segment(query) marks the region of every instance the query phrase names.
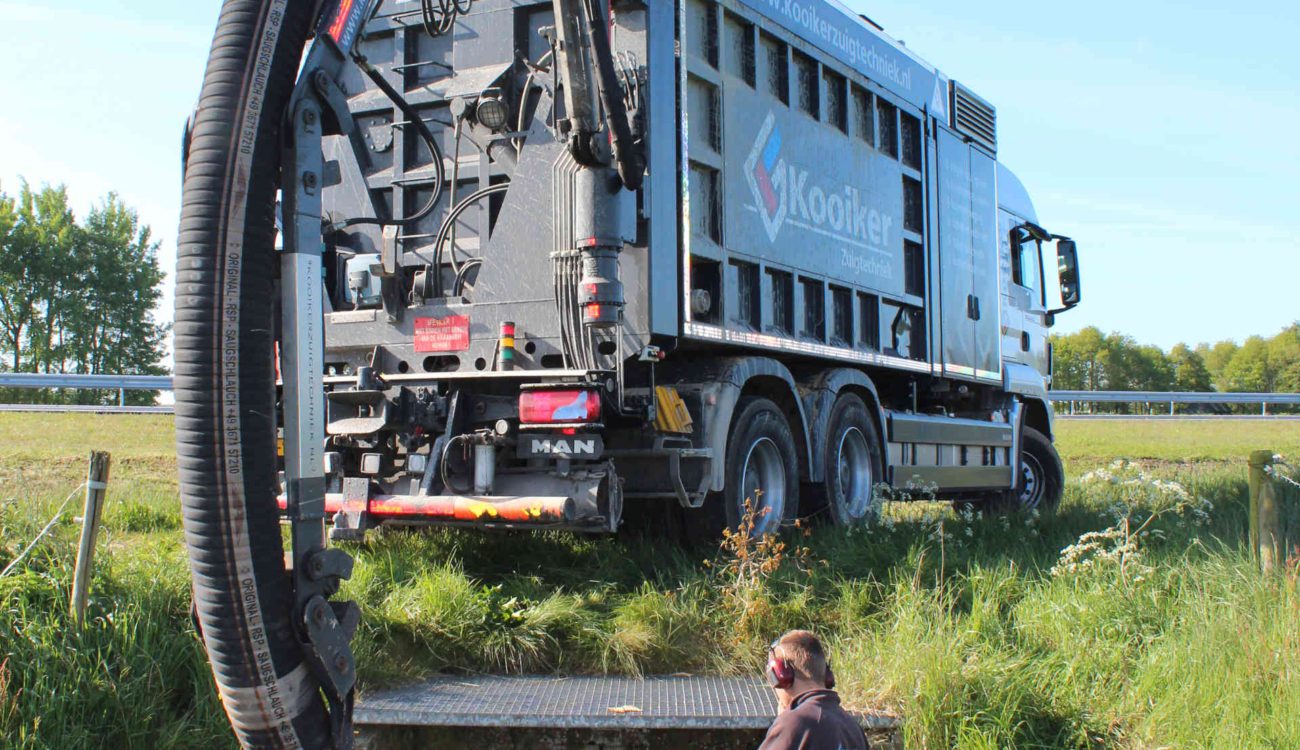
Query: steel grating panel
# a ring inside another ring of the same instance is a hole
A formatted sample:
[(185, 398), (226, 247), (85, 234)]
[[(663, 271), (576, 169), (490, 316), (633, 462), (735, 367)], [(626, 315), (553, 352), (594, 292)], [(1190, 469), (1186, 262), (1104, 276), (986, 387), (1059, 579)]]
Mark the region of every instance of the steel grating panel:
[[(773, 692), (759, 680), (746, 678), (690, 677), (649, 677), (641, 679), (623, 677), (481, 676), (454, 677), (446, 676), (405, 687), (367, 693), (360, 698), (354, 714), (359, 726), (462, 727), (507, 727), (553, 729), (765, 729), (777, 713)], [(896, 718), (881, 714), (860, 714), (864, 730), (896, 728)]]

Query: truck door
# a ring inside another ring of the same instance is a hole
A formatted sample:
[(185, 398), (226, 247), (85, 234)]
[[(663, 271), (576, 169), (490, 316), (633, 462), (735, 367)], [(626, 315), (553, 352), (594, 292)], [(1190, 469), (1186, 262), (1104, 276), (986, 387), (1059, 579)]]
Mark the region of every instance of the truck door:
[(998, 279), (998, 248), (996, 214), (996, 163), (993, 158), (971, 147), (959, 136), (941, 125), (937, 130), (937, 141), (942, 340), (943, 371), (946, 375), (971, 379), (1000, 380), (1000, 295)]

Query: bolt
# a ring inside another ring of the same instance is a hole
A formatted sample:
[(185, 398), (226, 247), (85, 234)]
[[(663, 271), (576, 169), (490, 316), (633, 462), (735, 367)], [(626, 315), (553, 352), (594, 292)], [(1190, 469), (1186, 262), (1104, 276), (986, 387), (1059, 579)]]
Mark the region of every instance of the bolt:
[(323, 626), (326, 620), (326, 614), (323, 606), (319, 606), (314, 607), (312, 613), (312, 618), (316, 625)]
[(305, 124), (310, 126), (315, 124), (317, 120), (317, 116), (315, 112), (311, 110), (306, 110), (303, 115), (303, 120)]
[(349, 660), (345, 654), (340, 653), (335, 656), (334, 665), (337, 670), (342, 673), (347, 673), (350, 669)]
[(318, 180), (317, 176), (314, 172), (308, 171), (303, 174), (302, 179), (304, 186), (309, 189), (314, 189), (317, 185)]

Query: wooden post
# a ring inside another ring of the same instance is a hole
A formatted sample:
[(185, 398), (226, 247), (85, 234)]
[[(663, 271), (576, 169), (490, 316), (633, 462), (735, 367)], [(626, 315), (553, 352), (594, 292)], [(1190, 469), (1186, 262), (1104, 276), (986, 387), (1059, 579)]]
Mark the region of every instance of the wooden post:
[(1252, 551), (1264, 573), (1270, 573), (1276, 570), (1283, 559), (1282, 541), (1276, 491), (1271, 474), (1275, 454), (1271, 451), (1253, 451), (1249, 457), (1250, 527), (1250, 543)]
[(78, 625), (82, 624), (87, 603), (90, 581), (93, 574), (93, 562), (94, 550), (101, 519), (111, 460), (110, 453), (95, 451), (90, 454), (86, 485), (85, 504), (82, 516), (82, 529), (76, 562), (71, 599), (71, 613)]

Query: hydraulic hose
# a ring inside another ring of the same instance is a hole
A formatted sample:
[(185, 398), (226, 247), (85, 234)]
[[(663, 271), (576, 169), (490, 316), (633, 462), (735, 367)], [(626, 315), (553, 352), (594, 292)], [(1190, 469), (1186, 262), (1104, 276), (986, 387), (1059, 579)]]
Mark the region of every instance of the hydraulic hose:
[(276, 498), (274, 352), (275, 197), (279, 179), (281, 117), (291, 93), (317, 0), (225, 0), (212, 47), (189, 141), (178, 249), (175, 326), (175, 372), (177, 447), (184, 526), (192, 574), (195, 609), (219, 691), (238, 740), (246, 748), (330, 748), (329, 724), (319, 686), (309, 670), (293, 623), (291, 582), (285, 568)]

